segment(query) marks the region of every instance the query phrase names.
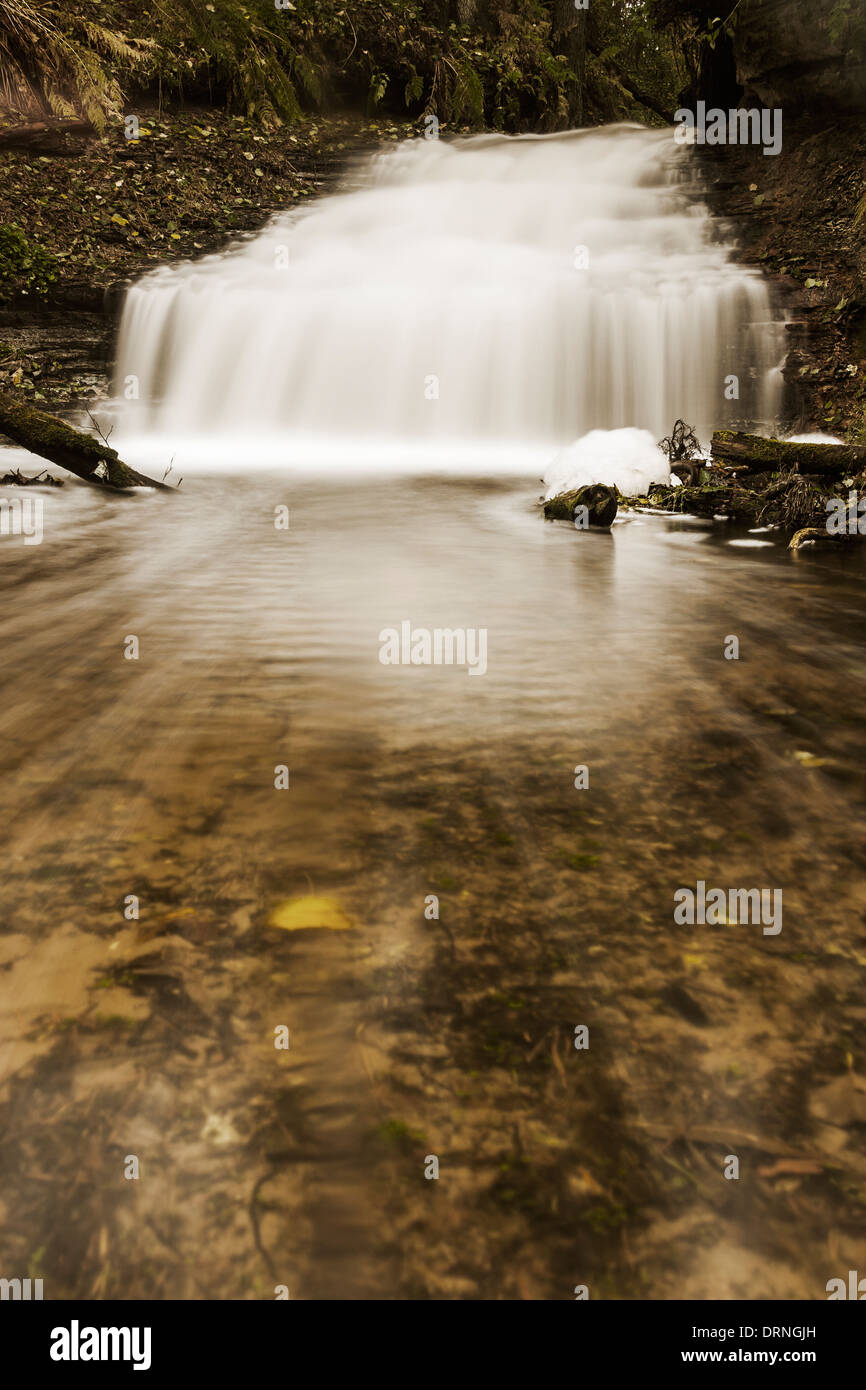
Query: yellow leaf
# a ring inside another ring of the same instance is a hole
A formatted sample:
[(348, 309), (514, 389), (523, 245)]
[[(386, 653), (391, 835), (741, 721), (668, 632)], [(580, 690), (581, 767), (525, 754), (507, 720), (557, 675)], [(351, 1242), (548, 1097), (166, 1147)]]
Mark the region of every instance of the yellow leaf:
[(708, 968), (708, 963), (706, 959), (703, 955), (695, 953), (683, 953), (682, 957), (683, 963), (687, 970), (702, 970)]
[(290, 931), (312, 929), (341, 930), (354, 930), (354, 923), (345, 915), (337, 901), (331, 898), (316, 896), (306, 896), (281, 903), (271, 912), (268, 925)]
[(803, 766), (814, 768), (824, 766), (828, 760), (819, 757), (806, 750), (795, 750), (793, 754), (794, 759)]
[(111, 218), (111, 222), (121, 226), (126, 226), (129, 220), (124, 218), (118, 214), (113, 214)]

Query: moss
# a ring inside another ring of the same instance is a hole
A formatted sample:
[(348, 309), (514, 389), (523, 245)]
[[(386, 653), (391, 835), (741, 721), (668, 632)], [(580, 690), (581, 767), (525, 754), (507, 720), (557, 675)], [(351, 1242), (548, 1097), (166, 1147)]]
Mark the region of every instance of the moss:
[(571, 500), (574, 496), (574, 492), (560, 495), (544, 502), (544, 517), (549, 520), (572, 520), (573, 505)]
[(145, 485), (161, 488), (166, 485), (145, 478), (124, 464), (107, 444), (69, 426), (52, 416), (36, 409), (14, 395), (0, 393), (0, 431), (16, 443), (87, 480), (119, 489)]
[(609, 528), (616, 516), (618, 505), (618, 495), (616, 489), (600, 484), (592, 484), (565, 492), (552, 499), (548, 499), (544, 504), (544, 515), (547, 520), (574, 520), (578, 508), (584, 508), (589, 525), (594, 527)]
[(29, 240), (23, 230), (15, 223), (0, 224), (0, 302), (17, 294), (45, 296), (51, 284), (57, 277), (58, 262), (56, 257), (39, 244)]
[(403, 1151), (428, 1145), (427, 1137), (421, 1132), (412, 1130), (406, 1122), (398, 1119), (391, 1119), (379, 1125), (375, 1132), (375, 1136), (380, 1142)]
[(602, 1235), (608, 1232), (615, 1231), (624, 1225), (629, 1217), (625, 1207), (619, 1204), (611, 1205), (598, 1204), (587, 1211), (583, 1219), (589, 1223), (596, 1234)]
[(600, 860), (600, 856), (596, 854), (582, 853), (574, 853), (567, 851), (560, 851), (559, 856), (566, 865), (576, 872), (584, 872), (598, 867)]

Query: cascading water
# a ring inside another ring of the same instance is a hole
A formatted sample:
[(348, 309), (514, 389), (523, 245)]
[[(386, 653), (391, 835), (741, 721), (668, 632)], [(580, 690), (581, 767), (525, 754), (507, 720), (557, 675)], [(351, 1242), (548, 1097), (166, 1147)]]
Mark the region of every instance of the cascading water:
[(759, 274), (734, 262), (706, 208), (687, 189), (694, 157), (667, 133), (621, 126), (554, 136), (406, 142), (370, 160), (347, 191), (275, 217), (260, 234), (223, 254), (149, 275), (129, 291), (122, 316), (115, 381), (123, 434), (159, 435), (173, 444), (188, 436), (272, 437), (290, 458), (294, 447), (328, 440), (343, 447), (483, 445), (555, 450), (592, 430), (643, 429), (657, 439), (681, 416), (704, 438), (724, 424), (770, 425), (778, 413), (782, 327)]

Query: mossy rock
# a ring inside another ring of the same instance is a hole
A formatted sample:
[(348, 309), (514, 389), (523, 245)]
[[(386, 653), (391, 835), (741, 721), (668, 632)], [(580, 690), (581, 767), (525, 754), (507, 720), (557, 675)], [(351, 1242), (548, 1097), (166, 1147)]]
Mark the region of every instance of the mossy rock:
[(617, 514), (618, 504), (616, 489), (602, 484), (591, 484), (562, 494), (544, 503), (544, 514), (547, 519), (559, 519), (572, 521), (577, 529), (584, 529), (588, 526), (606, 528), (611, 526)]

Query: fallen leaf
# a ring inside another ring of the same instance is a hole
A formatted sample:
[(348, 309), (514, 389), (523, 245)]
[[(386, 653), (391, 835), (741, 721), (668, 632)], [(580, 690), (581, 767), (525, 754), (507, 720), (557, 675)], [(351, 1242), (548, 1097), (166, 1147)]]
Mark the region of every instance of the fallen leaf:
[(817, 767), (824, 766), (827, 760), (819, 757), (806, 750), (795, 750), (793, 754), (794, 759), (803, 766), (808, 767)]
[(697, 953), (682, 953), (682, 959), (683, 963), (687, 970), (704, 970), (708, 968), (708, 962), (705, 956)]
[(313, 929), (328, 930), (354, 930), (354, 924), (345, 914), (336, 900), (330, 898), (317, 896), (305, 896), (281, 903), (272, 912), (268, 920), (268, 925), (290, 931)]

